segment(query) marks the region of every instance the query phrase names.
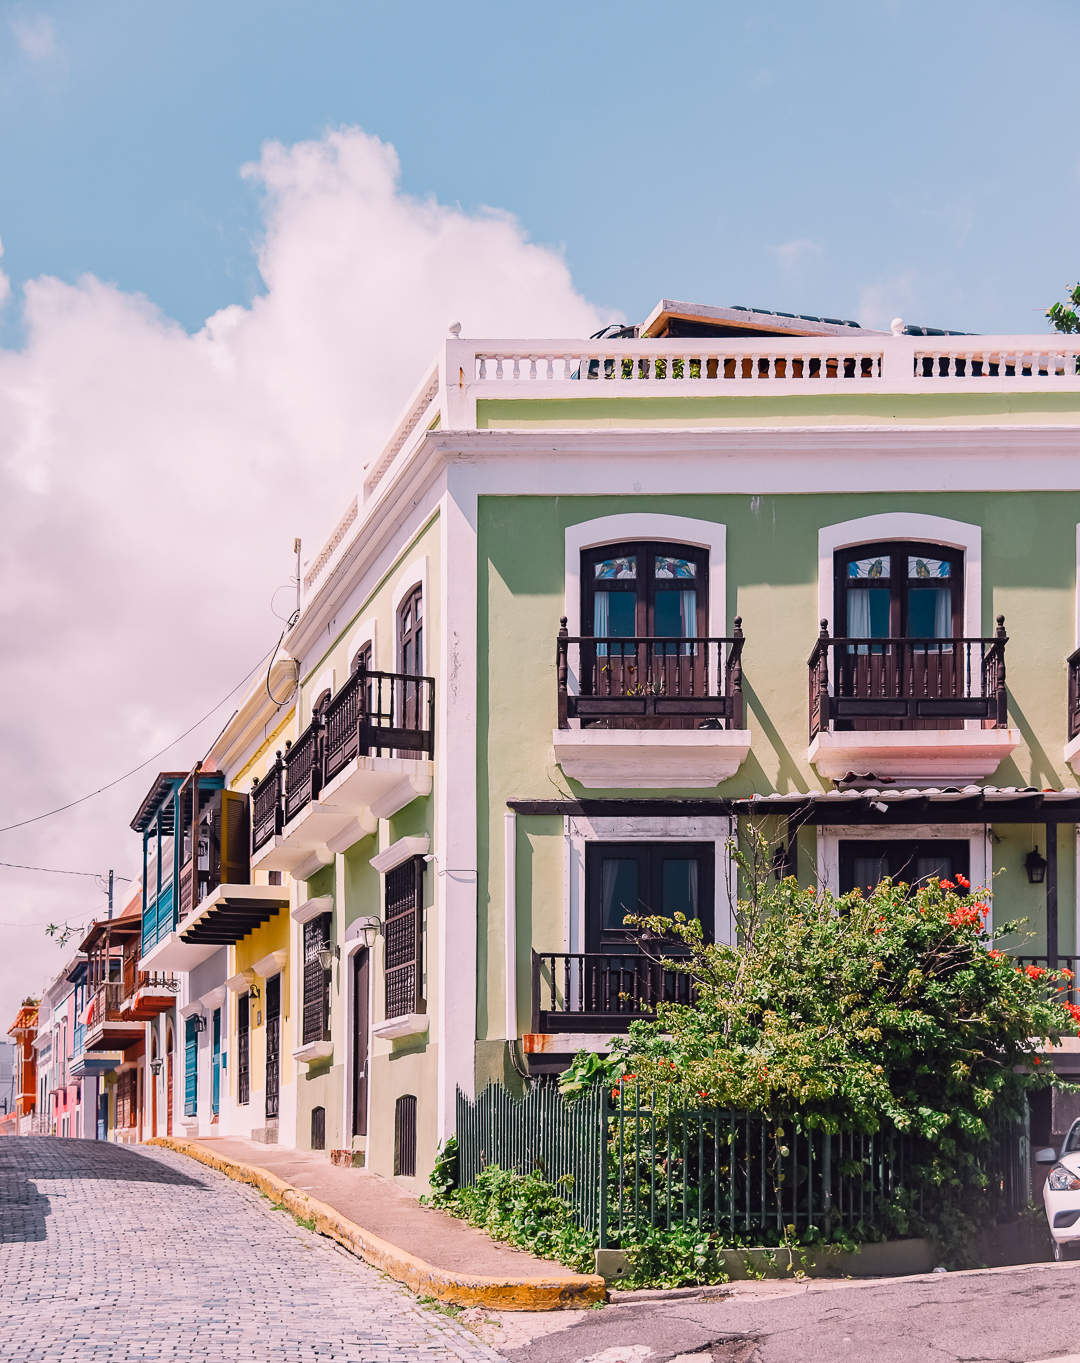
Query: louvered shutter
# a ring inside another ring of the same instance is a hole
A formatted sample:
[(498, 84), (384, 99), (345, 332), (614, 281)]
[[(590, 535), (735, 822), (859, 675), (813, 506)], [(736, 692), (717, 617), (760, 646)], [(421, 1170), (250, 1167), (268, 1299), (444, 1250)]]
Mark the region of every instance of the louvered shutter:
[(329, 974), (323, 970), (318, 954), (329, 945), (331, 914), (322, 914), (304, 925), (304, 990), (303, 1013), (303, 1044), (325, 1039), (328, 1019), (329, 989)]
[(250, 884), (249, 801), (247, 795), (237, 792), (224, 790), (222, 794), (222, 803), (220, 819), (220, 854), (221, 882), (228, 884)]
[(386, 1005), (385, 1014), (388, 1018), (427, 1011), (422, 993), (422, 931), (424, 858), (418, 855), (386, 873), (385, 883), (384, 964)]

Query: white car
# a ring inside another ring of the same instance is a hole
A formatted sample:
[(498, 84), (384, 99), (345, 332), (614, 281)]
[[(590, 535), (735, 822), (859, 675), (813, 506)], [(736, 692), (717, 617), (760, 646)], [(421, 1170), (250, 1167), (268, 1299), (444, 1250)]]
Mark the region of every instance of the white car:
[(1080, 1119), (1071, 1125), (1059, 1154), (1052, 1148), (1039, 1149), (1035, 1155), (1037, 1164), (1053, 1164), (1043, 1188), (1043, 1199), (1052, 1242), (1054, 1258), (1059, 1262), (1071, 1256), (1068, 1249), (1072, 1245), (1080, 1245)]

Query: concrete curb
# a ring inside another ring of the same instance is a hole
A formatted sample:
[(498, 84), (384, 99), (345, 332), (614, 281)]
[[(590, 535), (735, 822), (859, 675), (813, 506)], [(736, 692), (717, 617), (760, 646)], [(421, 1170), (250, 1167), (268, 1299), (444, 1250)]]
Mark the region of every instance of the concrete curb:
[(284, 1206), (296, 1216), (314, 1220), (316, 1232), (334, 1239), (353, 1253), (419, 1295), (429, 1295), (442, 1302), (463, 1307), (528, 1311), (576, 1309), (605, 1300), (605, 1280), (597, 1275), (570, 1275), (564, 1278), (529, 1277), (501, 1278), (455, 1274), (435, 1267), (364, 1229), (331, 1207), (310, 1197), (265, 1169), (230, 1160), (194, 1142), (171, 1137), (155, 1137), (144, 1144), (167, 1148), (211, 1167), (233, 1179), (255, 1187)]

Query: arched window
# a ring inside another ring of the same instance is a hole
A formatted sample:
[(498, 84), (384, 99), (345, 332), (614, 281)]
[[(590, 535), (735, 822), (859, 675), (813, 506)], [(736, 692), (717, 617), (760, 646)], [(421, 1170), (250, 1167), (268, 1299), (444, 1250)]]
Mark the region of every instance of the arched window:
[(400, 669), (403, 674), (418, 676), (423, 674), (423, 612), (422, 589), (418, 584), (408, 595), (400, 605), (398, 615), (398, 648)]
[(312, 711), (313, 716), (317, 715), (321, 715), (328, 705), (332, 697), (331, 689), (327, 688), (318, 696), (314, 703)]
[(935, 640), (952, 639), (963, 637), (964, 599), (963, 587), (964, 555), (960, 549), (917, 542), (896, 541), (857, 545), (837, 551), (834, 556), (835, 605), (834, 610), (834, 635), (854, 639), (899, 638)]
[(373, 658), (372, 643), (368, 641), (359, 648), (351, 661), (350, 670), (350, 676), (360, 671), (371, 671)]
[(683, 638), (704, 637), (708, 631), (708, 550), (691, 546), (650, 542), (626, 542), (582, 550), (582, 600), (581, 633), (598, 638)]

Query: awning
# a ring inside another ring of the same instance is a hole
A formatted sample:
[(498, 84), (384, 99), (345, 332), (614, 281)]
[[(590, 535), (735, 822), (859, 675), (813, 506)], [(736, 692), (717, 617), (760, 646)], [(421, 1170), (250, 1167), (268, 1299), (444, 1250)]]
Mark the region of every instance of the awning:
[(289, 891), (278, 886), (224, 884), (219, 886), (197, 906), (195, 910), (179, 923), (176, 931), (180, 941), (191, 946), (232, 945), (289, 906)]
[(931, 821), (936, 824), (963, 823), (1080, 823), (1080, 789), (999, 788), (988, 786), (937, 788), (901, 788), (887, 786), (854, 790), (761, 795), (730, 802), (731, 812), (741, 816), (777, 816), (790, 818), (800, 825), (889, 825)]

